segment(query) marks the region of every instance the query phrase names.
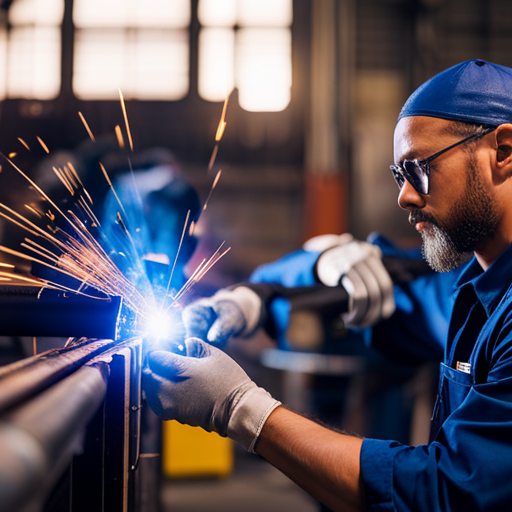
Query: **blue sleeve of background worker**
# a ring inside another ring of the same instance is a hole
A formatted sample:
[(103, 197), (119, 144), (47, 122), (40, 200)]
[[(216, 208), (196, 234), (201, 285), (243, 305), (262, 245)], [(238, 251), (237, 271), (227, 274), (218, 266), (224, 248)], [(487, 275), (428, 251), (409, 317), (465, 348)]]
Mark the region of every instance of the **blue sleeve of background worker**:
[(288, 254), (273, 262), (262, 265), (256, 268), (250, 277), (250, 282), (257, 283), (273, 283), (288, 287), (312, 286), (318, 284), (314, 276), (314, 268), (320, 252), (312, 252), (301, 249)]
[[(367, 344), (384, 353), (397, 362), (412, 364), (428, 360), (439, 360), (442, 356), (448, 325), (453, 303), (453, 286), (460, 272), (457, 270), (442, 274), (430, 273), (403, 284), (395, 285), (395, 298), (397, 310), (390, 319), (380, 322), (376, 327), (365, 329), (362, 334)], [(289, 287), (316, 285), (313, 268), (320, 253), (298, 250), (270, 263), (259, 266), (249, 280), (256, 283), (274, 283)], [(384, 255), (406, 259), (421, 259), (420, 250), (402, 250), (397, 248), (385, 238), (377, 234), (371, 234), (367, 241), (380, 247)], [(285, 324), (287, 319), (287, 309), (280, 302), (271, 306), (271, 314), (279, 316), (276, 320), (279, 325)]]
[[(288, 254), (277, 260), (257, 267), (250, 277), (250, 283), (263, 283), (276, 284), (290, 288), (318, 285), (313, 272), (316, 261), (320, 253), (306, 251), (301, 249)], [(291, 350), (286, 336), (291, 308), (290, 302), (284, 297), (275, 297), (268, 305), (268, 320), (266, 328), (271, 337), (275, 339), (279, 348), (285, 350)]]

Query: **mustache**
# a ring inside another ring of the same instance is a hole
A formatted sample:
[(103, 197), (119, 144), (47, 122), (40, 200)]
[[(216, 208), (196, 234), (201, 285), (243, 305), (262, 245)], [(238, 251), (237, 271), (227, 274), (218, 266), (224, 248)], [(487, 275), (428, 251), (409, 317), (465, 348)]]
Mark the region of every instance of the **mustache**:
[(420, 222), (427, 222), (433, 225), (437, 225), (437, 223), (434, 217), (427, 213), (417, 210), (419, 211), (411, 211), (409, 215), (409, 223), (413, 225)]

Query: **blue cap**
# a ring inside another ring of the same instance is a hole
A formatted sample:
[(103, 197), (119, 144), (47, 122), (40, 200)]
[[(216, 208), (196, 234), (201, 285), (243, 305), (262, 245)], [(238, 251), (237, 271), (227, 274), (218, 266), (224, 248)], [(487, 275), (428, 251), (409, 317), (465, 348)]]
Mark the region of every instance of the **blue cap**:
[(427, 116), (459, 121), (496, 125), (512, 122), (512, 69), (500, 65), (476, 59), (460, 63), (438, 74), (420, 86), (407, 100), (400, 113), (398, 120), (412, 116)]

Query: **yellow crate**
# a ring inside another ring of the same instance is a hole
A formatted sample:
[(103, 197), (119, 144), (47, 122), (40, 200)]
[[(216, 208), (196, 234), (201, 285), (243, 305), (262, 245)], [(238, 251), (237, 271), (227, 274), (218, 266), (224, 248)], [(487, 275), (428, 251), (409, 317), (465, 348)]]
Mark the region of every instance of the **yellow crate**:
[(171, 478), (218, 477), (225, 477), (232, 473), (234, 462), (234, 450), (233, 441), (222, 437), (215, 433), (209, 433), (198, 427), (191, 427), (187, 425), (183, 425), (175, 421), (166, 421), (163, 425), (163, 475)]

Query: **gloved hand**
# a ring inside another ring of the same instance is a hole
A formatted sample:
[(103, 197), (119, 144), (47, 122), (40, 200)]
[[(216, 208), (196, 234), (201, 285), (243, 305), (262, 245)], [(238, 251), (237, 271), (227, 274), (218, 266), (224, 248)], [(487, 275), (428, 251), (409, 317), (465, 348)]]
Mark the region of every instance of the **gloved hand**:
[(327, 286), (337, 286), (341, 284), (348, 292), (351, 300), (349, 312), (342, 316), (346, 325), (362, 328), (370, 326), (392, 315), (395, 309), (393, 285), (392, 281), (382, 262), (382, 254), (380, 249), (376, 246), (366, 242), (348, 239), (349, 241), (327, 249), (318, 257), (315, 268), (315, 272), (319, 282)]
[(267, 418), (280, 403), (271, 397), (269, 393), (255, 384), (235, 361), (219, 349), (208, 344), (197, 338), (187, 338), (185, 342), (187, 356), (164, 351), (156, 351), (148, 353), (148, 365), (143, 374), (143, 384), (147, 402), (158, 416), (165, 420), (174, 419), (182, 423), (201, 427), (209, 432), (215, 431), (222, 436), (228, 436), (243, 445), (248, 451), (253, 452), (256, 441)]
[(251, 336), (264, 322), (264, 304), (258, 295), (252, 290), (244, 286), (240, 286), (232, 290), (221, 290), (211, 297), (198, 300), (185, 308), (182, 317), (188, 336), (205, 339), (209, 342), (222, 346), (233, 336)]

